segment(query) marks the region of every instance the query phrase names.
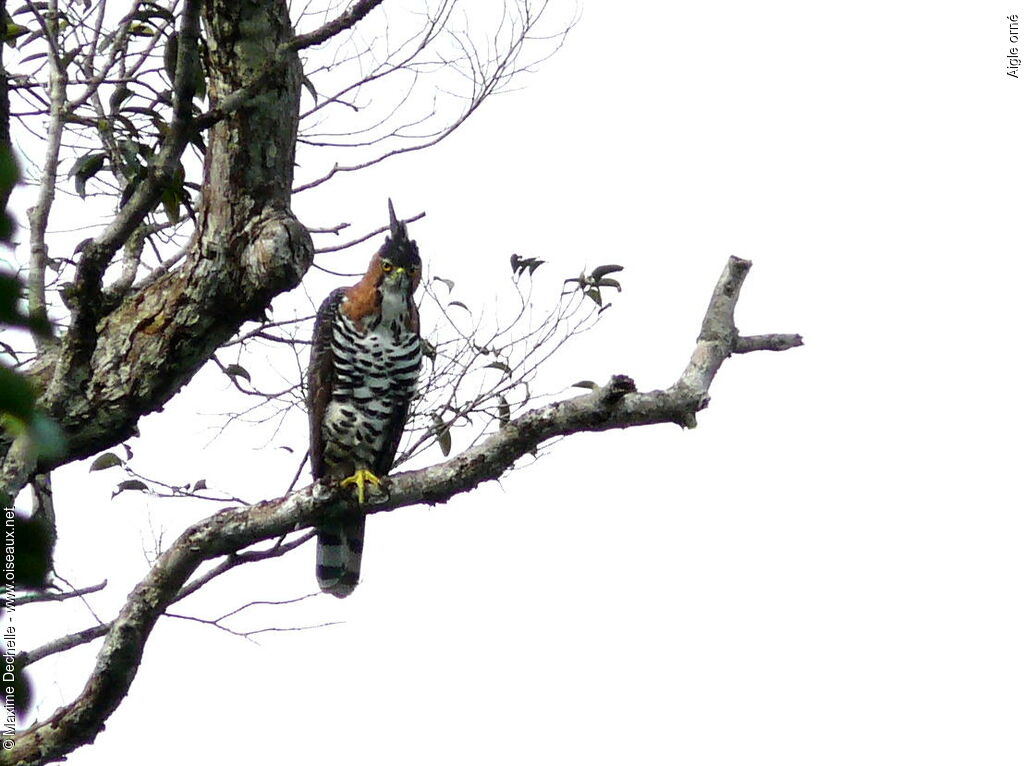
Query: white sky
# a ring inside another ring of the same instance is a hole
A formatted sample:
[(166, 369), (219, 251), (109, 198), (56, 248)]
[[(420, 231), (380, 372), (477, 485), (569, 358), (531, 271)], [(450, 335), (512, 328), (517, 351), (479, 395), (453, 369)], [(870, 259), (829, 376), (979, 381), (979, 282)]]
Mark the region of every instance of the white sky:
[[(621, 263), (626, 288), (597, 330), (570, 346), (548, 373), (555, 386), (627, 372), (644, 388), (669, 386), (683, 368), (715, 281), (730, 253), (755, 262), (738, 308), (742, 332), (801, 332), (806, 348), (727, 361), (695, 432), (665, 426), (565, 439), (538, 462), (436, 509), (408, 509), (370, 519), (362, 583), (353, 597), (264, 610), (253, 624), (290, 625), (343, 619), (338, 627), (265, 636), (258, 646), (194, 622), (160, 621), (130, 693), (94, 744), (71, 755), (71, 764), (294, 763), (399, 764), (1020, 764), (1024, 758), (1024, 628), (1018, 340), (1024, 84), (1005, 75), (1010, 6), (996, 3), (612, 3), (589, 0), (564, 49), (518, 92), (493, 99), (445, 144), (338, 182), (307, 207), (310, 226), (342, 220), (376, 223), (390, 194), (402, 212), (428, 211), (411, 229), (432, 269), (480, 304), (505, 281), (511, 251), (543, 258), (551, 281), (602, 263)], [(117, 469), (87, 475), (85, 463), (58, 474), (62, 570), (79, 585), (111, 578), (110, 595), (90, 600), (107, 619), (142, 573), (150, 529), (166, 528), (167, 541), (200, 512), (131, 495), (109, 500)], [(144, 419), (135, 452), (183, 482), (201, 477), (256, 498), (281, 494), (295, 470), (295, 457), (236, 435), (210, 444), (202, 386), (227, 390), (224, 380), (207, 370), (167, 411)], [(314, 590), (312, 545), (285, 559), (232, 574), (195, 601), (190, 613), (213, 616), (247, 600), (294, 597)], [(32, 669), (44, 710), (75, 698), (98, 643)], [(20, 613), (24, 648), (90, 622), (87, 613), (69, 606)], [(361, 268), (376, 242), (332, 262), (344, 269)], [(334, 285), (318, 274), (308, 288), (318, 299)], [(303, 449), (301, 425), (278, 441)]]

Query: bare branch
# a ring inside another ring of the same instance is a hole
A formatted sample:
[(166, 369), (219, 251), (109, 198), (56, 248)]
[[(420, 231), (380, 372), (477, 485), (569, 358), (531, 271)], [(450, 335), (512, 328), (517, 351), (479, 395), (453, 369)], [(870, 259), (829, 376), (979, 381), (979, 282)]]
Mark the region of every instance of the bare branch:
[[(161, 555), (145, 578), (138, 584), (110, 628), (94, 670), (82, 693), (67, 707), (16, 737), (12, 754), (13, 762), (42, 763), (60, 758), (82, 743), (91, 741), (128, 692), (152, 627), (170, 604), (182, 597), (189, 577), (208, 559), (234, 555), (247, 546), (321, 524), (352, 501), (347, 490), (318, 482), (287, 496), (244, 508), (228, 508), (190, 527)], [(387, 498), (369, 501), (366, 512), (381, 512), (421, 503), (436, 504), (500, 476), (518, 460), (548, 440), (578, 432), (599, 431), (660, 423), (674, 423), (693, 428), (696, 413), (708, 404), (708, 389), (721, 363), (735, 350), (736, 331), (732, 319), (738, 293), (751, 262), (731, 257), (714, 292), (697, 345), (681, 378), (668, 389), (638, 393), (631, 379), (620, 375), (588, 394), (535, 409), (511, 421), (480, 444), (441, 464), (420, 470), (398, 474), (387, 480)]]
[(339, 17), (308, 34), (295, 36), (289, 41), (278, 46), (274, 59), (261, 74), (232, 93), (227, 95), (213, 108), (195, 119), (195, 129), (203, 130), (243, 107), (255, 96), (262, 91), (266, 83), (282, 70), (291, 56), (299, 50), (321, 43), (342, 32), (351, 28), (360, 21), (372, 10), (381, 4), (384, 0), (360, 0)]
[(309, 33), (295, 36), (292, 40), (282, 46), (283, 50), (296, 51), (322, 43), (339, 34), (352, 28), (372, 10), (381, 4), (384, 0), (359, 0), (346, 10), (343, 14)]
[(307, 227), (307, 230), (312, 234), (322, 234), (326, 233), (337, 234), (343, 229), (351, 226), (351, 224), (347, 222), (342, 222), (333, 226), (327, 227)]
[[(172, 110), (173, 115), (162, 149), (152, 164), (144, 180), (99, 237), (84, 244), (75, 281), (78, 294), (73, 297), (80, 304), (84, 299), (98, 297), (99, 280), (115, 251), (122, 246), (141, 223), (168, 182), (193, 130), (191, 105), (194, 93), (196, 68), (198, 60), (199, 12), (201, 3), (197, 0), (185, 0), (179, 37)], [(87, 319), (94, 319), (94, 311), (89, 311)], [(78, 314), (84, 313), (80, 307)]]
[(60, 403), (71, 398), (70, 390), (81, 383), (79, 378), (89, 366), (89, 360), (97, 341), (97, 323), (109, 308), (101, 298), (103, 276), (115, 252), (123, 245), (142, 222), (169, 181), (187, 143), (191, 128), (191, 107), (195, 84), (195, 67), (198, 60), (199, 0), (185, 0), (182, 16), (178, 58), (173, 96), (173, 118), (162, 148), (140, 186), (99, 236), (82, 244), (72, 290), (65, 294), (73, 314), (45, 398), (59, 414)]
[(90, 642), (107, 634), (112, 626), (113, 622), (92, 626), (81, 631), (63, 636), (34, 649), (18, 653), (15, 662), (19, 668), (24, 668), (44, 658), (76, 647)]
[(252, 636), (273, 632), (298, 632), (343, 624), (344, 621), (328, 621), (311, 625), (291, 626), (272, 626), (247, 630), (241, 630), (225, 625), (224, 621), (244, 611), (256, 606), (279, 606), (297, 603), (322, 595), (319, 591), (311, 594), (289, 599), (270, 601), (251, 601), (224, 614), (219, 617), (211, 619), (188, 615), (166, 612), (165, 616), (184, 620), (196, 622), (212, 626), (236, 636), (252, 641)]
[[(269, 549), (242, 552), (229, 555), (220, 563), (182, 587), (171, 603), (178, 603), (216, 578), (241, 565), (279, 557), (300, 546), (315, 536), (315, 532), (309, 531), (286, 543), (282, 539)], [(114, 624), (112, 621), (93, 626), (71, 634), (66, 635), (33, 649), (19, 653), (15, 659), (19, 668), (24, 668), (44, 658), (90, 642), (107, 634)], [(101, 585), (79, 591), (73, 595), (81, 595), (98, 590), (107, 584), (105, 580)]]
[[(45, 273), (47, 262), (46, 230), (55, 195), (57, 170), (66, 122), (67, 92), (67, 71), (61, 60), (62, 54), (56, 36), (58, 5), (57, 0), (50, 0), (45, 19), (40, 19), (48, 42), (48, 60), (50, 72), (49, 93), (49, 123), (47, 129), (46, 149), (40, 177), (36, 204), (29, 210), (30, 256), (28, 284), (28, 306), (30, 315), (45, 319), (47, 315), (45, 295)], [(37, 334), (35, 341), (40, 347), (50, 345), (53, 341)]]
[[(296, 192), (316, 187), (340, 173), (364, 169), (392, 157), (432, 147), (452, 134), (491, 96), (510, 89), (513, 82), (558, 51), (577, 19), (578, 14), (555, 34), (540, 34), (539, 23), (547, 16), (548, 4), (519, 0), (506, 4), (492, 35), (478, 40), (465, 20), (461, 26), (454, 17), (455, 3), (448, 1), (431, 10), (420, 31), (394, 46), (385, 31), (384, 42), (373, 41), (354, 57), (322, 66), (308, 73), (311, 80), (319, 71), (331, 72), (331, 84), (340, 80), (343, 84), (302, 114), (304, 124), (316, 117), (320, 131), (304, 130), (299, 143), (315, 146), (332, 146), (355, 151), (355, 159), (335, 163), (332, 169), (315, 180), (297, 187)], [(395, 85), (396, 96), (388, 101), (361, 100), (361, 90), (372, 84), (378, 84), (386, 78)], [(343, 120), (332, 119), (323, 113), (336, 106), (354, 114)], [(434, 96), (429, 100), (411, 98), (431, 83)], [(366, 69), (361, 64), (364, 57), (373, 63)], [(342, 73), (334, 71), (340, 64), (349, 67)]]
[(32, 593), (18, 597), (15, 601), (15, 606), (20, 606), (33, 603), (50, 602), (57, 602), (66, 600), (97, 592), (103, 589), (107, 586), (107, 580), (104, 580), (97, 584), (83, 588), (64, 592), (54, 592)]
[[(349, 248), (359, 244), (388, 231), (390, 226), (382, 226), (358, 238), (339, 245), (316, 248), (317, 253), (335, 252)], [(410, 223), (425, 218), (426, 212), (421, 212), (409, 218), (402, 219), (402, 223)]]
[(195, 592), (217, 577), (239, 566), (245, 564), (279, 557), (303, 544), (315, 536), (315, 532), (310, 531), (286, 543), (283, 536), (270, 548), (265, 550), (249, 551), (230, 555), (223, 561), (212, 569), (184, 585), (174, 600), (178, 602)]
[(734, 353), (746, 353), (765, 350), (772, 351), (783, 351), (803, 345), (803, 340), (801, 336), (796, 334), (769, 334), (753, 336), (741, 336), (737, 338)]

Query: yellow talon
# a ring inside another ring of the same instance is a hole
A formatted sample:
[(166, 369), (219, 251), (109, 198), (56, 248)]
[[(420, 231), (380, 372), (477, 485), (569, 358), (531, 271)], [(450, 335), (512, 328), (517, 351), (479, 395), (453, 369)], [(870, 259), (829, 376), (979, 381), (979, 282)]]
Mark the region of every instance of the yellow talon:
[(365, 501), (365, 485), (369, 483), (379, 487), (381, 484), (381, 480), (369, 470), (360, 467), (353, 475), (346, 478), (340, 483), (342, 487), (354, 484), (357, 486), (358, 501), (361, 506)]

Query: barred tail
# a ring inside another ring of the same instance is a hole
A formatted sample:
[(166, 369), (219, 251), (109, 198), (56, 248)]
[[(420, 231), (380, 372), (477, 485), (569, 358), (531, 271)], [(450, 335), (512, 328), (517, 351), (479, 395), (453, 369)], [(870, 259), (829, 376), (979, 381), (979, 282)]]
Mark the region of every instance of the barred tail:
[(359, 513), (346, 517), (337, 531), (322, 531), (318, 532), (317, 549), (316, 574), (319, 586), (322, 591), (343, 599), (352, 593), (358, 583), (365, 531), (365, 514)]

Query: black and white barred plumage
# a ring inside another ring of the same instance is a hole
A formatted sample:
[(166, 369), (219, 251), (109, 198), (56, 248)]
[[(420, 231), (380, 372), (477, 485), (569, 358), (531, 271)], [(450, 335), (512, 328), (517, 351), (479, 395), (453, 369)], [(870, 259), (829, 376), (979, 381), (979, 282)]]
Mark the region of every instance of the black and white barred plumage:
[[(420, 370), (421, 350), (417, 312), (412, 297), (419, 280), (420, 261), (416, 245), (405, 235), (405, 227), (395, 220), (392, 210), (392, 235), (373, 259), (360, 283), (334, 291), (321, 305), (315, 325), (308, 381), (312, 471), (315, 479), (326, 477), (358, 484), (361, 496), (363, 476), (373, 483), (391, 469), (401, 438)], [(339, 527), (318, 531), (317, 576), (321, 589), (340, 597), (348, 596), (358, 583), (366, 516), (356, 503), (343, 514)]]
[(384, 474), (390, 469), (405, 420), (410, 400), (415, 393), (421, 360), (421, 341), (418, 333), (405, 327), (407, 319), (398, 306), (388, 307), (389, 300), (384, 299), (381, 313), (362, 328), (345, 314), (346, 300), (342, 292), (340, 301), (328, 299), (338, 307), (331, 312), (330, 345), (334, 373), (331, 385), (331, 397), (326, 407), (323, 422), (326, 464), (331, 465), (354, 459), (357, 465), (368, 467), (375, 473)]

